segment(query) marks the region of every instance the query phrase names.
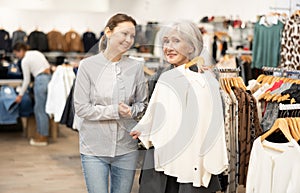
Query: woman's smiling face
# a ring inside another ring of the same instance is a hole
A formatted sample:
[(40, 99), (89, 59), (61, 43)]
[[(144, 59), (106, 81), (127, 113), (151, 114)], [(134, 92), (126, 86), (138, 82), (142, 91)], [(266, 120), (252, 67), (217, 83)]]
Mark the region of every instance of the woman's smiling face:
[(189, 56), (193, 49), (192, 48), (179, 34), (176, 30), (172, 30), (164, 36), (162, 40), (163, 42), (163, 52), (166, 59), (168, 63), (173, 64), (171, 65), (179, 66), (186, 63), (190, 60), (189, 57)]

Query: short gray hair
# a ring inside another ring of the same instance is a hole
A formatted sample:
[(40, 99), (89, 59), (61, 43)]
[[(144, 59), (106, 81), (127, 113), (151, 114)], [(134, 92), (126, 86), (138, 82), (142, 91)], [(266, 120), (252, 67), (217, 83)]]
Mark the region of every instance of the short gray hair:
[(160, 40), (161, 46), (163, 46), (162, 42), (165, 35), (172, 30), (175, 30), (182, 38), (184, 40), (194, 49), (194, 53), (193, 51), (189, 56), (187, 56), (190, 60), (201, 54), (203, 47), (203, 39), (200, 30), (195, 23), (188, 21), (182, 21), (178, 22), (175, 22), (168, 25), (162, 27), (161, 35)]

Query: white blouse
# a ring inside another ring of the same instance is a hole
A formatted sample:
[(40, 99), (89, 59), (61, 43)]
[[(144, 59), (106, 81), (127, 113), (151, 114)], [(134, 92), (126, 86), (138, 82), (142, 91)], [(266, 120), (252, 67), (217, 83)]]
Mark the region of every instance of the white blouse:
[[(265, 140), (262, 143), (260, 137), (255, 140), (251, 153), (247, 177), (246, 189), (246, 193), (296, 193), (300, 192), (300, 148), (295, 139), (288, 143), (275, 143), (269, 142)], [(277, 151), (263, 146), (265, 145), (279, 149), (284, 150), (284, 152)]]
[(193, 183), (193, 186), (198, 187), (202, 186), (206, 187), (209, 185), (211, 174), (220, 174), (227, 168), (228, 162), (225, 138), (224, 123), (221, 96), (219, 90), (219, 83), (214, 77), (211, 72), (200, 73), (196, 73), (184, 68), (184, 64), (164, 73), (160, 76), (153, 93), (146, 112), (142, 119), (133, 130), (137, 130), (141, 132), (140, 139), (147, 149), (151, 146), (151, 141), (155, 149), (154, 157), (156, 171), (162, 171), (167, 175), (177, 177), (178, 183)]

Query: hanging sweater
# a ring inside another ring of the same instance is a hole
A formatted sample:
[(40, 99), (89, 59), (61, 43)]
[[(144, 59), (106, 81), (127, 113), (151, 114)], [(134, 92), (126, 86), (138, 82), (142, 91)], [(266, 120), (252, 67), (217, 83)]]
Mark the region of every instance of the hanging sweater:
[[(246, 193), (296, 193), (300, 191), (300, 174), (300, 148), (295, 139), (288, 143), (278, 144), (269, 142), (265, 140), (262, 143), (260, 137), (255, 140), (251, 153), (251, 154), (247, 178)], [(268, 148), (263, 147), (263, 144), (279, 149), (284, 150), (284, 152), (275, 151)]]
[(137, 130), (141, 132), (140, 139), (147, 148), (151, 147), (151, 142), (155, 148), (155, 171), (162, 171), (167, 175), (177, 177), (177, 182), (182, 183), (191, 183), (196, 187), (208, 187), (212, 174), (220, 174), (227, 168), (228, 162), (225, 135), (223, 114), (221, 98), (219, 91), (219, 84), (210, 72), (200, 73), (196, 73), (184, 68), (185, 64), (161, 74), (153, 93), (146, 112), (143, 118), (133, 130)]

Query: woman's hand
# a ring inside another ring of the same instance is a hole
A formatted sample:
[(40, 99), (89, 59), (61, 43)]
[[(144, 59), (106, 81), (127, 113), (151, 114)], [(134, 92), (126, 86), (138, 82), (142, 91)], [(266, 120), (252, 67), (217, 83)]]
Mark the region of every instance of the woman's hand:
[(120, 103), (119, 104), (118, 111), (121, 117), (127, 118), (131, 118), (132, 115), (130, 107), (122, 102)]
[(129, 133), (131, 134), (129, 135), (131, 135), (133, 139), (137, 139), (141, 134), (141, 132), (139, 131), (133, 131)]

